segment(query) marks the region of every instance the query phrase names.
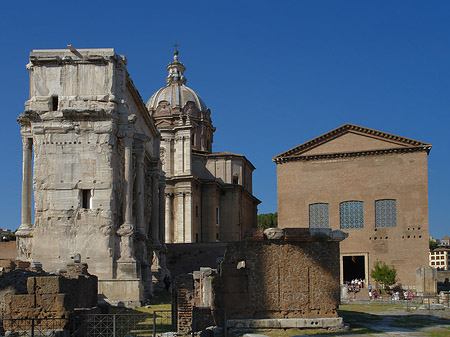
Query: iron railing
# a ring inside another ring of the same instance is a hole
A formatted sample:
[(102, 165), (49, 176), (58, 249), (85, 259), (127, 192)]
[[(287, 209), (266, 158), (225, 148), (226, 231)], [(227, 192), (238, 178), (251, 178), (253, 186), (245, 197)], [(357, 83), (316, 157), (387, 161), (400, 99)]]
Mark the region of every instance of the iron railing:
[(45, 318), (41, 319), (21, 318), (23, 319), (0, 318), (0, 336), (23, 337), (120, 337), (147, 337), (174, 330), (171, 310), (165, 311), (156, 311), (152, 313), (132, 314), (76, 314), (70, 319)]
[(86, 336), (93, 337), (138, 337), (151, 336), (155, 337), (159, 333), (173, 331), (172, 319), (170, 310), (166, 311), (156, 311), (152, 313), (134, 314), (84, 314), (75, 316), (73, 324), (75, 328), (73, 333), (73, 337), (82, 337)]
[(26, 318), (20, 319), (0, 318), (0, 336), (27, 337), (69, 337), (72, 329), (70, 320), (62, 318), (50, 318), (40, 319)]

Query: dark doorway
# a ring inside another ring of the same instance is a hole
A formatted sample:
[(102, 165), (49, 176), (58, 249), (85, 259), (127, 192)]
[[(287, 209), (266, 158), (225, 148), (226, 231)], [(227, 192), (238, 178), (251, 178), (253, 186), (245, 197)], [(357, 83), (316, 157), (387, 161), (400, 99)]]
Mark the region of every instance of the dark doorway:
[(343, 266), (344, 282), (349, 282), (355, 279), (360, 279), (365, 280), (365, 261), (364, 256), (343, 256)]

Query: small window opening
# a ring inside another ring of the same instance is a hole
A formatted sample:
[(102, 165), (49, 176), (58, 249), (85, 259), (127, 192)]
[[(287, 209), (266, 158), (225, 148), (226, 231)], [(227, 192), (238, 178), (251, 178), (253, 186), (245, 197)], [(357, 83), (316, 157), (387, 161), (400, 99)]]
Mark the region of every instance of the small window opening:
[(196, 206), (195, 211), (196, 217), (198, 217), (198, 206)]
[(239, 177), (237, 176), (233, 176), (233, 184), (236, 184), (234, 185), (238, 184), (239, 180)]
[(89, 209), (92, 207), (92, 195), (91, 190), (82, 190), (82, 208)]
[(216, 233), (216, 238), (217, 242), (219, 239), (219, 235), (220, 234)]
[(199, 241), (199, 235), (200, 234), (196, 233), (196, 243), (200, 242)]
[(194, 146), (195, 144), (195, 135), (192, 135), (191, 141), (191, 145)]
[(57, 111), (58, 109), (58, 96), (52, 96), (52, 111)]
[(216, 226), (219, 226), (219, 207), (216, 207)]

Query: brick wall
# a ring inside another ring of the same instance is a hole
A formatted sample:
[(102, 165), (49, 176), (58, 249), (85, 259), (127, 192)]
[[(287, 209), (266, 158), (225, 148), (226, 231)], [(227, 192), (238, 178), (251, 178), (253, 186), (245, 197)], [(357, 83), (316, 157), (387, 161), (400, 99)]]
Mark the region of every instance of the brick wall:
[(174, 312), (175, 313), (174, 317), (177, 323), (177, 331), (183, 332), (187, 332), (191, 331), (192, 327), (192, 313), (194, 305), (194, 283), (192, 274), (188, 274), (184, 275), (180, 275), (175, 278), (173, 286), (173, 299), (172, 303), (176, 308)]
[(187, 332), (191, 330), (193, 325), (196, 331), (211, 325), (224, 326), (226, 319), (305, 318), (331, 318), (338, 317), (337, 309), (340, 299), (339, 272), (339, 243), (348, 235), (340, 231), (288, 228), (290, 229), (269, 229), (264, 232), (260, 229), (252, 229), (244, 241), (227, 244), (226, 252), (218, 274), (209, 268), (203, 268), (193, 273), (179, 276), (175, 279), (173, 303), (175, 307), (178, 331)]
[(173, 279), (178, 275), (191, 273), (196, 270), (200, 270), (201, 267), (217, 268), (217, 263), (216, 261), (218, 257), (223, 257), (227, 243), (199, 243), (197, 244), (167, 244), (168, 251), (167, 254), (167, 266), (171, 273)]
[(228, 245), (224, 261), (221, 266), (221, 275), (222, 289), (220, 293), (225, 310), (227, 319), (238, 318), (299, 318), (338, 317), (337, 310), (339, 303), (339, 241), (334, 241), (323, 235), (312, 235), (309, 230), (293, 229), (285, 229), (282, 238), (270, 240), (257, 231), (244, 242), (232, 243)]

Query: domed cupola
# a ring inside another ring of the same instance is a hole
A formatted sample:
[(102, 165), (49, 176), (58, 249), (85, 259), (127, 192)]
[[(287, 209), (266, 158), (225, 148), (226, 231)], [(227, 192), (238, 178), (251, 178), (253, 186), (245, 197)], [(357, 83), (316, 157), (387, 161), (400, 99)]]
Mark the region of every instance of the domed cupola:
[(210, 153), (212, 152), (213, 135), (215, 129), (211, 122), (210, 111), (206, 105), (196, 92), (190, 88), (186, 86), (186, 78), (184, 75), (185, 67), (182, 63), (178, 61), (178, 50), (175, 49), (174, 56), (174, 61), (167, 66), (168, 74), (166, 78), (167, 84), (151, 96), (146, 105), (149, 112), (155, 121), (156, 126), (161, 132), (163, 139), (168, 139), (180, 137), (186, 141), (188, 137), (192, 150)]
[(166, 120), (169, 116), (172, 124), (180, 117), (197, 120), (210, 119), (210, 111), (204, 102), (197, 93), (186, 85), (186, 78), (184, 75), (185, 68), (184, 64), (178, 61), (178, 50), (174, 50), (174, 61), (167, 66), (168, 74), (166, 78), (167, 84), (152, 95), (146, 105), (150, 113), (157, 122), (162, 118)]

